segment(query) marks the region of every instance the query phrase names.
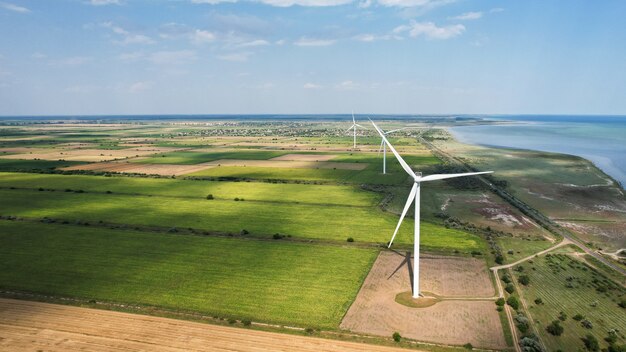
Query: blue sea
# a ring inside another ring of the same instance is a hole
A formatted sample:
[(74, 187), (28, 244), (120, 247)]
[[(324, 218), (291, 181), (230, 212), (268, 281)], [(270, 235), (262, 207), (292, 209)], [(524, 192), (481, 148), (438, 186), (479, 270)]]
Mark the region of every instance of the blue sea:
[(535, 150), (562, 153), (580, 156), (591, 161), (598, 167), (626, 187), (626, 116), (534, 116), (491, 116), (486, 119), (493, 120), (510, 121), (511, 123), (496, 125), (485, 125), (453, 127), (449, 130), (458, 140), (465, 143), (492, 146)]

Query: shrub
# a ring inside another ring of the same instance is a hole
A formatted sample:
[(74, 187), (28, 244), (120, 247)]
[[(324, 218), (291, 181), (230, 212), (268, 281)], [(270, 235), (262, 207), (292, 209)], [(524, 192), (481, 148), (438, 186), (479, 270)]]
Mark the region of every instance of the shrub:
[(505, 287), (506, 292), (509, 292), (507, 293), (512, 294), (515, 290), (515, 288), (513, 284), (512, 283), (508, 283)]
[(623, 345), (619, 346), (614, 344), (610, 344), (607, 350), (607, 352), (626, 352), (626, 345)]
[(509, 275), (508, 274), (504, 274), (501, 279), (502, 281), (506, 283), (510, 283), (511, 281), (511, 279)]
[(513, 296), (512, 296), (507, 299), (507, 304), (513, 308), (513, 309), (518, 310), (519, 308), (519, 302), (517, 298)]
[(535, 304), (539, 305), (543, 304), (543, 302), (541, 298), (537, 298), (534, 300)]
[(626, 299), (622, 299), (618, 304), (621, 308), (626, 308)]
[(565, 312), (561, 311), (558, 318), (559, 320), (564, 321), (567, 319), (567, 314)]
[(215, 197), (211, 194), (208, 194), (206, 198), (208, 200), (213, 200), (214, 198)]
[(599, 350), (599, 345), (598, 341), (593, 335), (589, 334), (588, 334), (583, 338), (582, 339), (587, 350), (594, 352), (600, 351)]
[(231, 324), (231, 325), (236, 323), (236, 320), (232, 318), (230, 318), (229, 320), (228, 318), (228, 323)]
[(471, 255), (474, 256), (478, 256), (482, 255), (482, 252), (474, 250), (475, 251), (471, 251)]
[(237, 196), (236, 198), (235, 196), (234, 201), (239, 201), (240, 200)]
[(249, 234), (249, 231), (245, 230), (247, 229), (242, 229), (241, 231), (241, 235), (245, 235)]
[(348, 237), (347, 240), (347, 242), (354, 242), (354, 239), (352, 237)]
[(580, 320), (584, 319), (584, 316), (580, 314), (577, 314), (572, 317), (572, 318), (577, 321), (582, 321)]
[(464, 348), (468, 350), (473, 350), (473, 345), (471, 343), (467, 343), (463, 345)]
[(306, 333), (310, 335), (311, 334), (313, 334), (315, 330), (313, 328), (309, 327), (308, 326), (305, 330)]
[(243, 325), (245, 326), (249, 326), (251, 325), (251, 321), (249, 320), (242, 320)]
[(518, 278), (518, 282), (526, 286), (527, 285), (530, 283), (530, 278), (526, 275), (522, 275)]
[(496, 305), (500, 306), (504, 306), (505, 302), (504, 298), (501, 297), (497, 299), (495, 303), (496, 303)]
[(519, 343), (522, 348), (522, 351), (527, 352), (542, 352), (544, 351), (539, 342), (537, 337), (533, 334), (531, 334), (520, 339)]
[(504, 263), (504, 259), (502, 255), (497, 255), (495, 258), (495, 262), (500, 265)]
[(392, 336), (393, 340), (396, 342), (400, 342), (402, 338), (400, 334), (398, 332), (394, 332)]
[(592, 329), (593, 328), (593, 324), (588, 320), (587, 319), (583, 319), (581, 322), (581, 324), (584, 328), (588, 329)]
[(564, 330), (563, 326), (560, 325), (560, 320), (555, 320), (545, 328), (551, 334), (555, 336), (560, 336), (563, 332)]
[(283, 237), (283, 236), (277, 233), (273, 235), (273, 239), (276, 240), (282, 239)]
[(524, 334), (527, 332), (530, 326), (528, 318), (521, 314), (519, 314), (514, 317), (516, 327)]

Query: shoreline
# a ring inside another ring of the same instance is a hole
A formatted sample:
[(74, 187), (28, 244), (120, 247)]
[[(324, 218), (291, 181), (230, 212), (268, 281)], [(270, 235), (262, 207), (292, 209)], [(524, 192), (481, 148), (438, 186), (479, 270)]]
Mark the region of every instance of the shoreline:
[(610, 158), (601, 156), (597, 156), (598, 158), (602, 158), (609, 162), (612, 166), (602, 166), (601, 163), (593, 159), (592, 156), (580, 154), (567, 153), (558, 151), (543, 149), (538, 149), (523, 147), (507, 146), (495, 144), (479, 143), (472, 142), (467, 138), (463, 138), (461, 133), (457, 131), (453, 131), (454, 128), (462, 127), (464, 126), (454, 126), (450, 127), (445, 127), (445, 129), (458, 143), (496, 149), (509, 150), (527, 151), (547, 153), (566, 155), (583, 159), (596, 169), (608, 179), (612, 181), (614, 185), (623, 192), (626, 191), (626, 183), (619, 180), (607, 170), (612, 168), (616, 170), (620, 173), (623, 173), (620, 169), (616, 167)]

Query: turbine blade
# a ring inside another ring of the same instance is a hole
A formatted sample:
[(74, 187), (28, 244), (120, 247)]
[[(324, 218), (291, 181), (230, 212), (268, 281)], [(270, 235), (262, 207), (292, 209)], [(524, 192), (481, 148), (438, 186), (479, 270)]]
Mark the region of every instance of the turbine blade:
[(353, 124), (356, 125), (356, 123), (353, 110), (352, 109), (352, 114)]
[(493, 173), (493, 171), (487, 171), (483, 172), (473, 172), (469, 173), (447, 174), (436, 174), (430, 175), (420, 178), (419, 182), (426, 181), (440, 180), (444, 179), (460, 177), (476, 175), (484, 174)]
[(396, 129), (385, 132), (385, 134), (387, 134), (395, 132), (406, 129), (411, 128), (409, 127), (404, 127), (402, 128)]
[(349, 132), (350, 130), (354, 128), (354, 125), (352, 126), (345, 131), (345, 132)]
[(379, 156), (381, 151), (382, 151), (382, 149), (384, 145), (384, 140), (381, 140), (381, 142), (378, 152), (377, 156)]
[(417, 183), (414, 183), (414, 184), (411, 190), (408, 198), (400, 218), (393, 235), (391, 240), (389, 243), (388, 248), (390, 248), (391, 244), (392, 244), (399, 229), (405, 216), (414, 200), (415, 200), (415, 196), (417, 189)]
[(370, 121), (384, 141), (389, 148), (398, 160), (402, 167), (410, 176), (415, 177), (415, 173), (413, 171), (400, 155), (398, 153), (395, 149), (389, 142), (386, 138), (385, 135), (380, 129), (374, 122), (370, 120)]
[(360, 128), (367, 129), (365, 127), (358, 124), (355, 124), (355, 126), (362, 127)]

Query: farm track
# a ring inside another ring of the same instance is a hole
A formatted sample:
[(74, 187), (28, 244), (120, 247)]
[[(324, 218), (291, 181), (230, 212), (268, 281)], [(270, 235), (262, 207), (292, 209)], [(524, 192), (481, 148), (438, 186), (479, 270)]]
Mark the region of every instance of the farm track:
[(45, 303), (24, 301), (0, 298), (0, 350), (13, 351), (31, 351), (35, 349), (70, 352), (87, 350), (92, 351), (133, 351), (142, 350), (174, 352), (179, 351), (328, 351), (348, 352), (365, 350), (386, 352), (403, 351), (397, 348), (309, 337), (214, 325), (164, 318)]

